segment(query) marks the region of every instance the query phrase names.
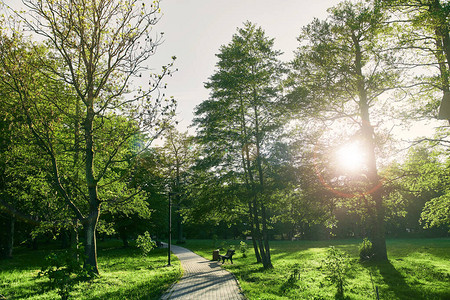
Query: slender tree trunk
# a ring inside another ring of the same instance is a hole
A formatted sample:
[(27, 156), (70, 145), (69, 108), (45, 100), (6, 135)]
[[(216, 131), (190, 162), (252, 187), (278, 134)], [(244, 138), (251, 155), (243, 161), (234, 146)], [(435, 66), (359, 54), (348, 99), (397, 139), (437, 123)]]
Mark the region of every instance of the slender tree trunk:
[(261, 258), (264, 268), (269, 268), (271, 264), (268, 260), (267, 254), (265, 250), (263, 236), (261, 230), (261, 226), (259, 221), (259, 217), (257, 206), (258, 208), (258, 201), (256, 192), (253, 198), (253, 212), (255, 227), (255, 234), (257, 241), (257, 245), (258, 245)]
[(266, 210), (264, 202), (264, 175), (262, 166), (261, 153), (261, 142), (259, 126), (259, 118), (258, 109), (255, 105), (254, 109), (255, 113), (255, 126), (256, 148), (256, 161), (258, 173), (259, 183), (259, 188), (257, 192), (260, 196), (261, 219), (262, 227), (262, 236), (264, 253), (263, 262), (264, 268), (274, 268), (271, 261), (270, 248), (268, 237), (267, 220)]
[(254, 249), (255, 254), (257, 262), (257, 263), (261, 263), (262, 262), (261, 255), (260, 255), (256, 239), (255, 238), (256, 234), (255, 233), (255, 225), (253, 219), (253, 215), (251, 202), (250, 201), (248, 202), (249, 210), (250, 228), (251, 232), (252, 242)]
[(242, 165), (245, 175), (245, 181), (247, 190), (250, 197), (248, 197), (249, 218), (252, 241), (257, 263), (262, 263), (262, 258), (258, 246), (258, 241), (256, 225), (255, 220), (257, 217), (255, 209), (252, 204), (253, 180), (253, 176), (251, 170), (249, 150), (249, 143), (247, 133), (247, 128), (245, 120), (244, 105), (243, 98), (240, 94), (240, 114), (241, 130), (241, 134), (243, 138), (241, 143), (242, 145)]
[(9, 227), (7, 244), (6, 251), (6, 257), (8, 258), (12, 258), (13, 256), (14, 239), (15, 227), (15, 217), (11, 215), (9, 219)]
[(124, 228), (122, 230), (121, 228), (119, 235), (120, 233), (120, 238), (122, 239), (123, 245), (124, 248), (128, 248), (129, 246), (128, 239), (127, 230), (128, 229)]
[[(6, 236), (6, 232), (2, 231), (0, 231), (0, 259), (2, 259), (6, 257), (6, 240), (7, 240)], [(4, 215), (0, 213), (0, 226), (7, 228), (6, 227), (6, 221)]]
[(79, 261), (79, 252), (78, 254), (79, 246), (79, 239), (78, 224), (78, 220), (74, 220), (74, 225), (71, 231), (70, 237), (71, 241), (71, 248), (73, 252), (73, 255), (77, 262)]
[(183, 230), (182, 217), (179, 211), (177, 209), (177, 228), (178, 238), (178, 242), (182, 243), (184, 241), (183, 234)]
[(37, 238), (32, 238), (31, 242), (32, 246), (33, 251), (34, 250), (38, 250), (39, 245), (38, 242)]
[(60, 238), (61, 236), (61, 249), (66, 249), (70, 247), (70, 243), (69, 238), (70, 238), (69, 234), (70, 234), (69, 230), (65, 230), (61, 233)]
[(264, 243), (265, 251), (267, 258), (267, 265), (264, 267), (267, 268), (273, 268), (273, 266), (271, 260), (270, 248), (268, 234), (267, 223), (265, 206), (262, 202), (261, 206), (262, 222), (263, 231), (262, 229)]
[(258, 209), (257, 192), (256, 185), (254, 179), (253, 173), (251, 169), (249, 146), (248, 144), (244, 144), (243, 151), (245, 155), (244, 159), (244, 169), (248, 177), (247, 185), (249, 194), (251, 198), (249, 203), (249, 207), (251, 211), (250, 217), (252, 218), (252, 238), (255, 249), (255, 253), (258, 262), (262, 262), (265, 267), (266, 263), (266, 257), (262, 241), (262, 237), (260, 229), (259, 216)]

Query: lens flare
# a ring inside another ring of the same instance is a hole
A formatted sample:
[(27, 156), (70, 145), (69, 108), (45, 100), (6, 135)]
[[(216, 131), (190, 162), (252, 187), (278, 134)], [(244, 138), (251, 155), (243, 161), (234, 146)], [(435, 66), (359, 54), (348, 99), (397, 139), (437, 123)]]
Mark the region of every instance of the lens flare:
[(361, 146), (358, 142), (354, 142), (349, 144), (344, 145), (337, 150), (336, 155), (337, 163), (341, 169), (349, 171), (354, 172), (358, 171), (362, 169), (365, 163), (365, 157), (364, 152)]

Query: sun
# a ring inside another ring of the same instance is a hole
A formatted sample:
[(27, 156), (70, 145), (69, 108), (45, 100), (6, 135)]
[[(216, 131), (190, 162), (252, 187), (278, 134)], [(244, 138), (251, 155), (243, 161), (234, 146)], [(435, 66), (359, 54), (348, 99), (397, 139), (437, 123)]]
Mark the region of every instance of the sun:
[(349, 171), (356, 171), (361, 170), (365, 163), (365, 156), (360, 143), (356, 142), (351, 142), (353, 143), (346, 144), (342, 146), (337, 150), (336, 155), (337, 162), (340, 168)]

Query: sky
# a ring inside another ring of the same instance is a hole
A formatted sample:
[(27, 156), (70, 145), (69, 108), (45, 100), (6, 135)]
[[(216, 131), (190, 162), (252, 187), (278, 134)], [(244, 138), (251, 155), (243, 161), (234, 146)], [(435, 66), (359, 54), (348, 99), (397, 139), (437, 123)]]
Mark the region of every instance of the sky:
[(249, 21), (256, 24), (264, 29), (268, 37), (275, 39), (275, 49), (284, 52), (282, 59), (286, 61), (290, 60), (298, 44), (296, 39), (299, 35), (302, 27), (311, 22), (315, 16), (320, 19), (325, 18), (327, 14), (326, 10), (340, 2), (340, 0), (194, 0), (161, 0), (161, 8), (163, 15), (159, 23), (155, 26), (155, 30), (164, 32), (164, 42), (158, 49), (155, 55), (150, 62), (151, 67), (169, 63), (172, 55), (177, 57), (175, 67), (179, 69), (168, 81), (167, 95), (174, 96), (178, 103), (177, 117), (180, 122), (180, 130), (185, 130), (191, 123), (195, 106), (208, 98), (209, 91), (204, 88), (204, 84), (214, 72), (220, 46), (231, 42), (232, 35), (236, 33), (238, 27), (242, 27), (244, 22)]

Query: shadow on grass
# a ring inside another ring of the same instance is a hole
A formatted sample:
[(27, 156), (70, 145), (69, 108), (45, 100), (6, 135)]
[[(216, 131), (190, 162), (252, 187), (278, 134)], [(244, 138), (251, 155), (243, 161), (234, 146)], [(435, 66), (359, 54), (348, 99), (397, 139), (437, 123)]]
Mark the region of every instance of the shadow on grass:
[(242, 280), (248, 282), (259, 282), (261, 279), (261, 275), (265, 273), (271, 273), (275, 272), (275, 269), (267, 269), (263, 267), (261, 263), (253, 262), (252, 263), (248, 263), (244, 269), (240, 266), (235, 264), (223, 265), (224, 268), (234, 273), (235, 276), (240, 280)]
[[(413, 289), (405, 280), (405, 276), (395, 268), (390, 261), (386, 262), (382, 262), (372, 263), (371, 267), (377, 269), (382, 278), (384, 282), (388, 287), (388, 291), (392, 292), (398, 299), (422, 299), (421, 291)], [(380, 293), (380, 298), (382, 299), (385, 298), (381, 295), (382, 291)]]
[(118, 291), (106, 292), (100, 295), (97, 295), (87, 299), (106, 299), (110, 300), (135, 299), (147, 299), (151, 300), (155, 299), (159, 299), (163, 294), (171, 285), (177, 278), (173, 278), (170, 282), (170, 284), (163, 284), (156, 280), (133, 286), (133, 287), (125, 289), (121, 289)]
[(35, 283), (35, 281), (32, 281), (28, 284), (24, 284), (20, 286), (21, 287), (12, 290), (8, 290), (6, 286), (4, 290), (0, 284), (0, 290), (2, 295), (7, 298), (0, 298), (1, 299), (27, 299), (33, 297), (38, 297), (46, 294), (51, 290), (46, 283)]
[(12, 259), (0, 260), (0, 272), (24, 271), (29, 270), (36, 270), (41, 268), (45, 261), (45, 257), (52, 251), (48, 250), (38, 250), (22, 249), (18, 249), (15, 253)]

